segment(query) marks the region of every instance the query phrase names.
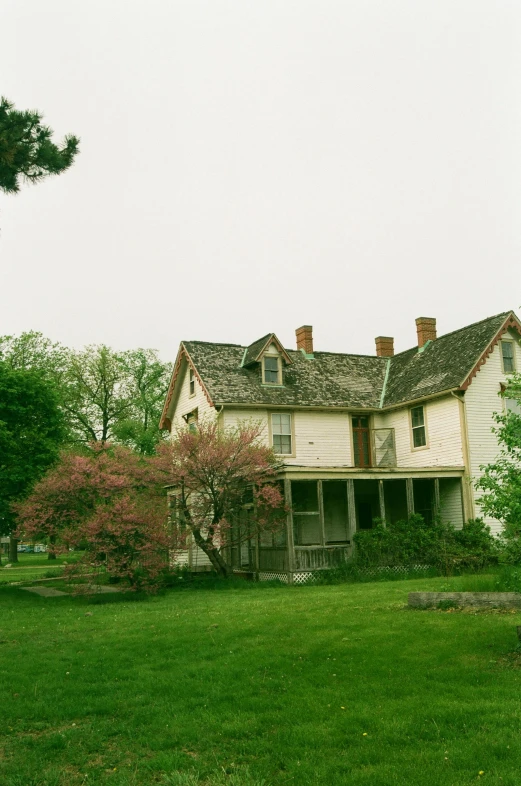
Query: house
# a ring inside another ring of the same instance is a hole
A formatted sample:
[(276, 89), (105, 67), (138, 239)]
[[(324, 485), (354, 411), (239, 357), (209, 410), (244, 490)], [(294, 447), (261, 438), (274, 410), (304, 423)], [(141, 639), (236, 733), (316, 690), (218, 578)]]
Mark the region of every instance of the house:
[[(374, 357), (315, 351), (311, 325), (296, 329), (296, 349), (286, 349), (272, 332), (246, 346), (195, 341), (181, 342), (162, 416), (161, 427), (171, 429), (188, 422), (195, 427), (200, 418), (217, 417), (224, 428), (246, 418), (263, 422), (266, 439), (283, 461), (281, 472), (289, 514), (285, 533), (242, 545), (233, 556), (235, 569), (255, 570), (262, 579), (277, 576), (301, 582), (313, 571), (337, 565), (350, 555), (356, 530), (372, 527), (375, 517), (389, 523), (417, 512), (429, 519), (436, 516), (460, 528), (466, 520), (482, 515), (472, 480), (480, 475), (480, 466), (493, 461), (498, 451), (492, 414), (515, 404), (498, 396), (512, 373), (521, 369), (521, 324), (513, 312), (502, 313), (437, 338), (435, 318), (417, 318), (417, 345), (395, 355), (393, 337), (377, 337)], [(205, 554), (194, 546), (177, 556), (195, 569), (209, 563)], [(499, 532), (500, 522), (486, 518), (493, 531)]]

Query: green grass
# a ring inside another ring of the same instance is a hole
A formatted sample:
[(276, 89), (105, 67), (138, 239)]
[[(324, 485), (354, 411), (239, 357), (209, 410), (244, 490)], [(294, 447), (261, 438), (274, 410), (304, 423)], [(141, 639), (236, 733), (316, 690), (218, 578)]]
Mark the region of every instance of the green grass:
[(8, 586), (0, 590), (0, 664), (2, 749), (0, 772), (1, 786), (148, 786), (153, 783), (168, 786), (383, 786), (396, 785), (451, 786), (480, 783), (518, 786), (521, 755), (521, 656), (515, 651), (520, 613), (407, 610), (407, 591), (445, 589), (452, 579), (426, 579), (317, 587), (180, 590), (147, 600), (125, 595), (78, 598), (41, 598)]
[(4, 555), (0, 569), (0, 585), (21, 582), (32, 582), (35, 580), (60, 576), (64, 564), (70, 564), (80, 558), (81, 552), (72, 552), (72, 553), (58, 557), (54, 560), (49, 560), (46, 553), (40, 554), (18, 553), (18, 562), (12, 563), (12, 567), (5, 569), (5, 564), (9, 564), (8, 560)]

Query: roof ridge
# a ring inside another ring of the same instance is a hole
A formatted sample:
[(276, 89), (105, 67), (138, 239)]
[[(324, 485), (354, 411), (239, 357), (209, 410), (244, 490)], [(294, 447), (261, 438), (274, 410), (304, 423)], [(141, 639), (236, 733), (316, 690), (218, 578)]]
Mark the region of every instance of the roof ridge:
[[(446, 333), (442, 334), (431, 342), (434, 343), (442, 339), (453, 335), (469, 328), (471, 328), (484, 323), (500, 317), (506, 318), (507, 315), (514, 313), (512, 310), (505, 312), (501, 312), (497, 314), (469, 324)], [(394, 357), (398, 357), (398, 356), (418, 349), (417, 345), (409, 348), (395, 354)]]
[(239, 347), (245, 349), (244, 345), (234, 344), (236, 343), (220, 342), (207, 341), (195, 340), (182, 340), (181, 343), (184, 344), (190, 344), (209, 345), (216, 346)]

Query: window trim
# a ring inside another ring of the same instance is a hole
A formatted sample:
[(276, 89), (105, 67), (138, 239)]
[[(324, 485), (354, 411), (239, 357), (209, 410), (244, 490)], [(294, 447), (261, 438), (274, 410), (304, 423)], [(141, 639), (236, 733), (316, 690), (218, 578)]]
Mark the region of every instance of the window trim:
[[(295, 434), (294, 425), (294, 416), (293, 412), (273, 410), (275, 411), (268, 411), (268, 428), (269, 444), (275, 454), (283, 458), (294, 458), (296, 455)], [(273, 437), (273, 428), (272, 419), (273, 415), (289, 415), (290, 419), (290, 432), (292, 453), (278, 453), (275, 451)]]
[[(198, 407), (186, 413), (182, 416), (184, 421), (185, 421), (186, 425), (191, 432), (197, 431), (198, 427), (198, 422), (199, 418)], [(195, 426), (195, 429), (189, 427), (193, 426), (191, 425)]]
[[(272, 387), (275, 386), (283, 386), (283, 378), (282, 359), (280, 355), (276, 355), (267, 353), (263, 355), (261, 360), (262, 376), (262, 384)], [(278, 375), (277, 382), (270, 382), (266, 380), (265, 369), (265, 358), (275, 359), (277, 360), (278, 370)]]
[[(500, 343), (501, 356), (501, 366), (503, 374), (511, 374), (516, 373), (516, 365), (515, 340), (508, 338), (510, 339), (501, 339), (499, 343)], [(512, 366), (513, 366), (511, 371), (506, 371), (505, 368), (503, 349), (503, 344), (509, 344), (512, 348)]]
[[(427, 424), (427, 417), (426, 413), (427, 407), (423, 403), (409, 408), (409, 421), (410, 439), (411, 451), (414, 452), (429, 449), (429, 436)], [(423, 426), (425, 433), (425, 445), (417, 446), (414, 445), (414, 435), (413, 433), (416, 427), (413, 428), (412, 415), (413, 410), (422, 408), (423, 412)]]
[[(516, 399), (509, 398), (506, 394), (508, 390), (508, 386), (504, 383), (500, 383), (500, 394), (502, 401), (502, 405), (503, 415), (506, 416), (511, 412), (521, 415), (521, 404), (517, 404)], [(507, 401), (515, 401), (520, 410), (519, 412), (516, 412), (516, 409), (509, 409), (507, 405)]]
[[(189, 373), (188, 377), (189, 383), (188, 388), (189, 386), (189, 398), (195, 397), (196, 393), (196, 386), (195, 384), (196, 380), (195, 373), (192, 367), (189, 365)], [(192, 389), (193, 386), (193, 391)]]

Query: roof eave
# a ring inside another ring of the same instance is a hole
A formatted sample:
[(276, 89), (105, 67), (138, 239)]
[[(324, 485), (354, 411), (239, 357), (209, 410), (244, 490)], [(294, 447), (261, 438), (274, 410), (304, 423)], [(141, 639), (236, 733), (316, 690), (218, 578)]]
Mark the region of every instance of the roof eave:
[(506, 330), (513, 327), (521, 336), (521, 323), (512, 310), (507, 316), (493, 338), (472, 368), (470, 372), (466, 375), (458, 389), (465, 391), (469, 386), (483, 364), (484, 364)]
[(199, 383), (210, 406), (213, 407), (214, 405), (208, 390), (197, 370), (196, 366), (187, 349), (183, 341), (181, 342), (176, 359), (160, 421), (159, 426), (160, 430), (171, 430), (170, 408), (172, 401), (183, 358), (185, 358), (189, 366), (193, 371), (196, 378)]

